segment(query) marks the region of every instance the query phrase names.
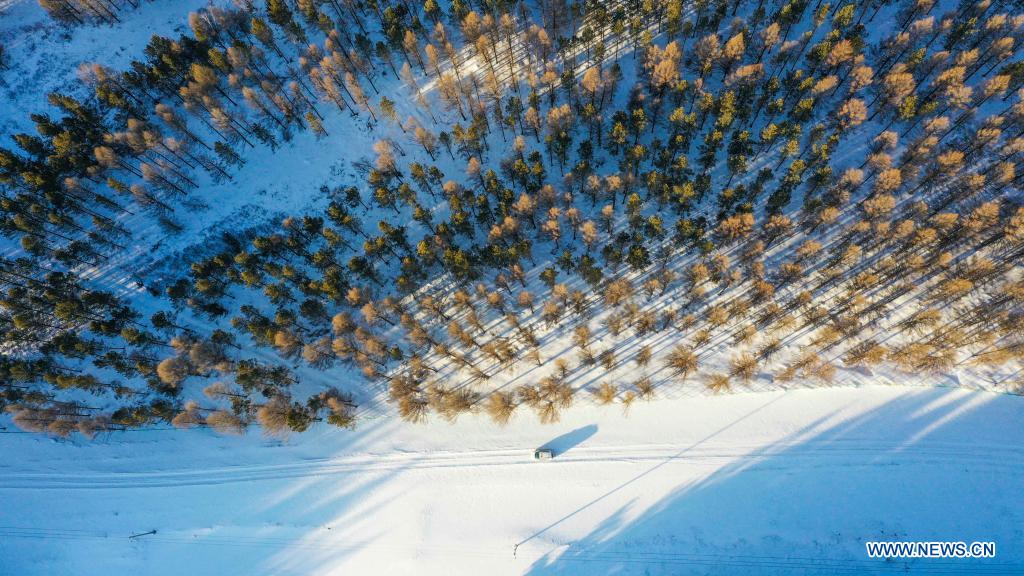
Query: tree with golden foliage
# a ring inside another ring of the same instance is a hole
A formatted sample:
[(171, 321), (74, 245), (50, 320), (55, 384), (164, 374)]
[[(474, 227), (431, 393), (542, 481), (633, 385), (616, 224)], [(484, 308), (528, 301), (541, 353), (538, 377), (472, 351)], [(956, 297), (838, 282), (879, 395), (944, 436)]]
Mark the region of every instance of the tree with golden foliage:
[(748, 353), (743, 353), (732, 358), (731, 362), (730, 375), (738, 378), (745, 383), (751, 382), (756, 377), (759, 362), (757, 357)]
[(591, 391), (597, 402), (602, 405), (607, 405), (613, 403), (618, 396), (618, 387), (611, 383), (606, 381), (591, 390)]
[(691, 348), (684, 345), (676, 345), (666, 357), (666, 366), (675, 374), (679, 376), (681, 381), (685, 382), (687, 376), (698, 369), (698, 358)]
[(279, 437), (287, 437), (291, 430), (288, 425), (288, 417), (291, 407), (288, 398), (283, 396), (278, 395), (270, 399), (265, 403), (259, 407), (256, 413), (256, 420), (263, 429), (265, 435)]
[(157, 365), (157, 375), (163, 383), (176, 388), (189, 376), (191, 369), (190, 364), (186, 358), (178, 356), (174, 356), (165, 359)]
[(731, 386), (730, 382), (730, 378), (728, 374), (718, 373), (708, 375), (705, 384), (708, 389), (709, 390), (714, 393), (728, 392)]
[(515, 396), (511, 393), (500, 391), (495, 391), (488, 396), (485, 405), (485, 409), (491, 420), (501, 426), (507, 425), (512, 416), (517, 406), (515, 400)]
[(642, 400), (649, 401), (653, 399), (655, 394), (655, 387), (650, 377), (648, 376), (644, 376), (635, 381), (634, 384), (638, 398)]
[(243, 420), (233, 413), (225, 410), (214, 410), (207, 415), (204, 422), (220, 435), (244, 435), (246, 424)]

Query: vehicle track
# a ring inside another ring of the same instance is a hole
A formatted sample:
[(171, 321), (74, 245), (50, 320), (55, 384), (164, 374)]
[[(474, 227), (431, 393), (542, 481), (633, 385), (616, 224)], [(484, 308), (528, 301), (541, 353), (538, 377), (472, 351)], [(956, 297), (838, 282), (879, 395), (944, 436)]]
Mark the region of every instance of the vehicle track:
[(610, 463), (632, 465), (666, 461), (717, 467), (735, 460), (762, 465), (762, 469), (896, 465), (915, 463), (933, 463), (945, 466), (969, 465), (990, 470), (1024, 471), (1024, 448), (1008, 445), (976, 445), (952, 442), (929, 442), (904, 447), (895, 443), (850, 439), (825, 441), (799, 442), (770, 445), (738, 444), (716, 446), (628, 445), (574, 448), (546, 463), (535, 463), (526, 450), (500, 449), (467, 451), (399, 452), (384, 454), (366, 454), (305, 460), (282, 464), (228, 466), (182, 470), (160, 470), (137, 472), (59, 472), (7, 473), (0, 477), (0, 490), (95, 489), (129, 489), (201, 486), (315, 477), (363, 472), (422, 471), (445, 469), (520, 466), (577, 466)]

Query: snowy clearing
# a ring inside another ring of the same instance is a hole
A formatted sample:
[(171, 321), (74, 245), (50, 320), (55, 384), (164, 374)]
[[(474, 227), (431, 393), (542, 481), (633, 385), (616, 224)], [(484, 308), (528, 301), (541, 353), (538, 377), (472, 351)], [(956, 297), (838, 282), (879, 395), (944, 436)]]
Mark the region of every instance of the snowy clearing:
[[(0, 478), (0, 556), (5, 574), (483, 574), (1018, 573), (1024, 566), (1022, 522), (1024, 507), (1016, 487), (1024, 468), (1022, 398), (981, 392), (872, 387), (856, 389), (800, 390), (637, 404), (625, 419), (619, 409), (577, 408), (556, 426), (540, 427), (523, 414), (503, 430), (474, 418), (422, 428), (386, 419), (365, 423), (354, 435), (322, 427), (282, 443), (251, 434), (243, 439), (217, 437), (205, 432), (142, 431), (118, 434), (90, 443), (57, 442), (26, 433), (0, 436), (6, 458)], [(863, 549), (867, 540), (993, 540), (998, 545), (996, 560), (869, 561)], [(533, 462), (531, 451), (540, 445), (555, 449), (552, 462)]]

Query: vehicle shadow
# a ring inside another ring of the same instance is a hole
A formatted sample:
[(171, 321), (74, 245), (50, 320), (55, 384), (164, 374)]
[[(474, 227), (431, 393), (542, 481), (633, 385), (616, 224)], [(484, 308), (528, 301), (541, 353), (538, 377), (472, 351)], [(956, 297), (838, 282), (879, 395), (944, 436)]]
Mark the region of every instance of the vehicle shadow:
[(557, 457), (574, 448), (583, 442), (595, 435), (598, 429), (597, 425), (591, 424), (574, 430), (559, 436), (547, 442), (539, 448), (552, 450), (554, 456)]

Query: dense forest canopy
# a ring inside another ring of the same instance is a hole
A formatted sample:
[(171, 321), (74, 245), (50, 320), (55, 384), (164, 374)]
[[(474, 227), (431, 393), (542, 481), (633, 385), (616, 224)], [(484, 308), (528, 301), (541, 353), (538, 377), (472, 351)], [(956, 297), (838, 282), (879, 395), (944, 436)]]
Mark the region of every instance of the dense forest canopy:
[[(240, 0), (187, 15), (188, 32), (176, 38), (156, 36), (126, 69), (83, 63), (77, 79), (88, 91), (50, 94), (51, 114), (32, 114), (36, 134), (14, 134), (0, 153), (0, 227), (10, 247), (0, 261), (1, 404), (20, 428), (66, 436), (166, 423), (239, 434), (255, 422), (271, 435), (305, 430), (315, 422), (353, 427), (366, 407), (385, 397), (407, 421), (482, 411), (499, 424), (528, 409), (547, 424), (576, 401), (622, 405), (687, 390), (722, 392), (751, 386), (828, 385), (843, 371), (889, 368), (920, 378), (960, 371), (1016, 392), (1024, 349), (1024, 209), (1020, 195), (1024, 146), (1024, 16), (1012, 2), (904, 0), (530, 1)], [(135, 296), (102, 284), (102, 270), (132, 265), (123, 257), (137, 229), (155, 224), (173, 236), (210, 183), (233, 181), (256, 148), (276, 149), (300, 138), (315, 138), (353, 165), (361, 180), (307, 191), (327, 208), (224, 231), (173, 278), (146, 279), (152, 294)], [(142, 0), (39, 0), (50, 16), (68, 26), (106, 26)], [(353, 129), (374, 134), (373, 151), (345, 146)]]

